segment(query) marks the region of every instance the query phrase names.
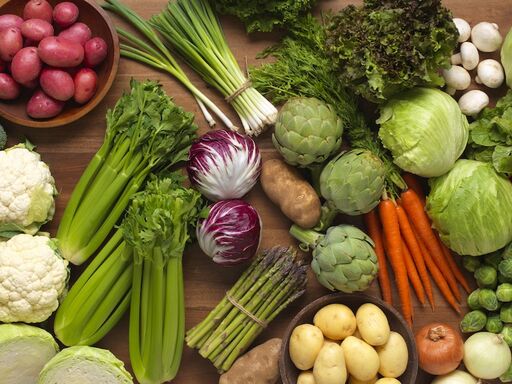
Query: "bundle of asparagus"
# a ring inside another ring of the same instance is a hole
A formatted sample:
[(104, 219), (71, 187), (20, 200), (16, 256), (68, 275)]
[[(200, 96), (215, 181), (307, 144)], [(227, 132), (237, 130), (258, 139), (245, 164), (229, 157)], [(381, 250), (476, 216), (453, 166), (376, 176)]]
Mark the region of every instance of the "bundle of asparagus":
[(304, 293), (307, 281), (307, 265), (304, 265), (293, 250), (281, 247), (275, 247), (260, 254), (211, 313), (199, 324), (187, 332), (186, 341), (189, 347), (198, 349), (201, 356), (210, 360), (221, 373), (227, 371), (238, 357), (249, 347), (254, 340), (273, 319), (287, 306)]

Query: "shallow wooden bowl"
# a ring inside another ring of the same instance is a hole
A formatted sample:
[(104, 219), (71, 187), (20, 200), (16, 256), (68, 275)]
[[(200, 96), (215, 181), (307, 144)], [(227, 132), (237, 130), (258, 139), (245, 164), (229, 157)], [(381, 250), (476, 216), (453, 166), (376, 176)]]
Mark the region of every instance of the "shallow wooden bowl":
[[(78, 6), (80, 13), (78, 21), (83, 22), (90, 27), (93, 37), (101, 37), (106, 41), (108, 48), (108, 54), (106, 60), (99, 66), (95, 68), (98, 76), (98, 88), (96, 93), (86, 105), (78, 105), (71, 100), (67, 102), (63, 111), (57, 116), (50, 119), (38, 120), (30, 118), (26, 113), (26, 105), (33, 91), (24, 91), (18, 99), (11, 101), (0, 101), (0, 117), (20, 125), (36, 128), (50, 128), (69, 124), (79, 119), (95, 108), (105, 96), (109, 90), (117, 73), (120, 54), (118, 37), (114, 24), (104, 10), (93, 0), (66, 0), (73, 2)], [(0, 0), (0, 15), (7, 14), (14, 14), (22, 16), (24, 6), (28, 0)], [(54, 6), (63, 0), (47, 0)]]
[(418, 358), (414, 336), (411, 330), (401, 315), (393, 308), (378, 298), (361, 293), (346, 294), (344, 293), (334, 293), (319, 298), (308, 305), (297, 314), (290, 323), (284, 334), (280, 359), (280, 372), (283, 384), (296, 384), (298, 376), (300, 372), (294, 365), (289, 356), (289, 344), (291, 333), (296, 326), (307, 323), (312, 324), (313, 318), (317, 311), (327, 305), (337, 303), (346, 305), (355, 313), (360, 306), (365, 303), (372, 303), (381, 308), (387, 317), (392, 330), (402, 335), (407, 345), (409, 353), (409, 361), (406, 371), (398, 380), (403, 384), (415, 384), (418, 371)]

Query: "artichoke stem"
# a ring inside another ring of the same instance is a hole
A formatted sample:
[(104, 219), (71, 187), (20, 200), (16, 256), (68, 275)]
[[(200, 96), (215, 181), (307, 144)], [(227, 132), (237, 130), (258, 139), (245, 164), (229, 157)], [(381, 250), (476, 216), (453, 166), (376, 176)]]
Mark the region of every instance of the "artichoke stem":
[(307, 251), (311, 248), (313, 248), (326, 236), (313, 230), (307, 230), (300, 227), (294, 224), (290, 227), (289, 233), (301, 243), (299, 247), (302, 251)]
[(313, 187), (318, 195), (319, 196), (321, 196), (321, 191), (320, 176), (322, 172), (323, 168), (323, 165), (322, 165), (316, 164), (318, 165), (313, 165), (309, 166), (310, 171), (311, 175), (311, 183)]
[(314, 230), (319, 231), (326, 231), (331, 225), (339, 212), (333, 205), (328, 202), (325, 202), (321, 208), (321, 217), (319, 222), (314, 228)]

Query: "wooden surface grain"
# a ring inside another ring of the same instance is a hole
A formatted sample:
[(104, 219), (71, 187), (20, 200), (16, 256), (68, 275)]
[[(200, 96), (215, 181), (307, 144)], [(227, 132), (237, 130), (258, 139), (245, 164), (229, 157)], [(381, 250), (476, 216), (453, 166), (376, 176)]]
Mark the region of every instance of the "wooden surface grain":
[[(41, 130), (18, 127), (4, 123), (12, 144), (26, 136), (37, 145), (44, 161), (50, 165), (60, 194), (57, 200), (57, 210), (55, 218), (45, 229), (55, 235), (61, 215), (74, 186), (88, 162), (102, 142), (105, 129), (105, 113), (128, 88), (130, 78), (142, 80), (147, 78), (160, 80), (168, 94), (175, 98), (176, 102), (194, 113), (203, 134), (208, 129), (194, 100), (174, 79), (136, 63), (123, 59), (120, 64), (118, 76), (109, 94), (97, 108), (79, 122), (57, 129)], [(184, 259), (186, 306), (186, 325), (188, 329), (203, 319), (238, 278), (244, 267), (226, 268), (215, 265), (194, 245), (187, 249)], [(446, 0), (445, 5), (452, 9), (455, 16), (464, 18), (473, 24), (483, 20), (498, 23), (504, 34), (512, 25), (512, 0)], [(263, 194), (258, 185), (246, 198), (257, 208), (263, 220), (263, 231), (262, 248), (278, 245), (297, 245), (288, 234), (289, 222)], [(242, 25), (235, 19), (222, 17), (222, 23), (232, 50), (240, 63), (258, 64), (255, 55), (264, 48), (277, 40), (277, 35), (258, 34), (248, 37)], [(185, 347), (180, 371), (174, 382), (181, 384), (212, 384), (218, 382), (218, 375), (210, 362), (200, 357), (195, 351)], [(260, 337), (260, 341), (282, 334), (288, 321), (305, 304), (327, 293), (316, 281), (311, 272), (307, 293), (281, 314)], [(437, 307), (435, 312), (421, 307), (415, 301), (415, 329), (434, 320), (441, 320), (457, 326), (460, 319), (445, 303), (436, 290)], [(98, 346), (110, 349), (130, 367), (128, 353), (128, 321), (127, 316)], [(166, 0), (123, 0), (146, 18), (158, 12), (166, 5)], [(235, 122), (236, 116), (215, 91), (208, 89), (201, 79), (186, 69), (195, 84), (223, 108)], [(265, 160), (276, 156), (270, 138), (270, 131), (257, 139)], [(351, 2), (347, 0), (328, 0), (321, 2), (321, 9), (339, 9)], [(420, 372), (418, 384), (431, 382), (426, 374)], [(378, 295), (378, 288), (375, 282), (368, 293)], [(75, 267), (72, 273), (78, 273)]]

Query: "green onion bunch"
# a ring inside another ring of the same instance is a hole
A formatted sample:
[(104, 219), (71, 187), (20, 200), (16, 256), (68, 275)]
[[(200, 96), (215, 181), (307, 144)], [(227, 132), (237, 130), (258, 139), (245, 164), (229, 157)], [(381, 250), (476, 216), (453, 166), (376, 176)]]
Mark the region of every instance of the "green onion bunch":
[(226, 41), (224, 34), (217, 17), (210, 4), (207, 0), (170, 0), (166, 9), (162, 13), (151, 18), (150, 22), (161, 34), (168, 44), (172, 46), (205, 81), (220, 91), (232, 105), (241, 119), (244, 130), (249, 135), (257, 136), (269, 125), (274, 124), (277, 114), (277, 110), (271, 103), (254, 88), (238, 64)]
[(258, 256), (216, 307), (202, 322), (187, 332), (186, 341), (189, 347), (198, 349), (201, 356), (210, 360), (221, 373), (227, 371), (238, 357), (243, 354), (268, 323), (272, 321), (281, 311), (305, 292), (307, 280), (306, 272), (308, 267), (298, 258), (295, 252), (289, 249), (280, 247), (275, 247), (265, 251)]

